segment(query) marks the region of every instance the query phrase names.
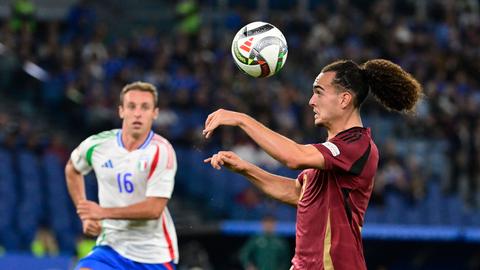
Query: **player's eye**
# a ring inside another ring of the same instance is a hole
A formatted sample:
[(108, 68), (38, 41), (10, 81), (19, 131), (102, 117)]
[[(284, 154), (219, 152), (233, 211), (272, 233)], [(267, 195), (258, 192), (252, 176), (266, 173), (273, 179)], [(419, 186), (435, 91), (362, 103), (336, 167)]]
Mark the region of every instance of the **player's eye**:
[(145, 103), (143, 104), (142, 105), (142, 109), (145, 110), (145, 111), (150, 109), (150, 108), (149, 104)]
[(135, 104), (131, 103), (130, 102), (127, 106), (128, 109), (133, 110), (135, 109)]

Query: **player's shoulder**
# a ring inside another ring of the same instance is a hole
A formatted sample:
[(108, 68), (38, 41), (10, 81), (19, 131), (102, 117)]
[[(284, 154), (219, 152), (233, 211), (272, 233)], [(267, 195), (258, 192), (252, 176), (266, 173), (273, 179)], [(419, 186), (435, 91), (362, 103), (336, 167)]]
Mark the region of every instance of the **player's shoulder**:
[(370, 133), (370, 129), (369, 128), (359, 127), (353, 127), (348, 129), (347, 129), (338, 133), (333, 139), (332, 141), (334, 141), (338, 143), (347, 144), (362, 144), (369, 143), (371, 139)]
[(165, 145), (171, 147), (172, 147), (170, 142), (167, 139), (160, 135), (156, 133), (153, 133), (153, 138), (152, 136), (151, 143), (154, 145)]
[(174, 148), (168, 140), (162, 136), (158, 134), (154, 133), (153, 137), (152, 137), (150, 145), (155, 149), (158, 149), (161, 153), (165, 153), (166, 155), (167, 156), (171, 158), (176, 156)]
[(119, 129), (114, 129), (110, 130), (104, 131), (94, 134), (85, 139), (83, 143), (89, 145), (98, 145), (102, 144), (111, 140), (116, 140), (117, 135), (119, 131)]

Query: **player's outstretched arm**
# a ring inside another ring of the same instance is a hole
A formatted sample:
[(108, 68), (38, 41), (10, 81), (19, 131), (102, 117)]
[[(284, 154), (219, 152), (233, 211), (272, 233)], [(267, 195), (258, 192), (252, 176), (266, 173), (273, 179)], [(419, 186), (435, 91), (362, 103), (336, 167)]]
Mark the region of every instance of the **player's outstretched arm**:
[(252, 183), (263, 192), (273, 198), (285, 203), (296, 206), (300, 195), (300, 188), (295, 179), (294, 179), (272, 174), (256, 166), (249, 162), (243, 160), (233, 152), (229, 151), (221, 151), (209, 158), (204, 160), (205, 163), (210, 163), (212, 167), (219, 170), (223, 166), (231, 170), (244, 176)]
[(153, 197), (147, 197), (144, 201), (124, 207), (105, 208), (100, 206), (95, 202), (86, 200), (80, 201), (77, 207), (77, 212), (82, 220), (91, 219), (97, 220), (110, 219), (143, 219), (141, 220), (157, 219), (161, 216), (169, 198)]
[(222, 125), (233, 126), (237, 126), (241, 128), (266, 152), (281, 163), (292, 169), (313, 168), (323, 169), (325, 162), (323, 155), (312, 145), (305, 145), (299, 144), (288, 138), (280, 134), (273, 131), (251, 117), (245, 114), (227, 110), (219, 109), (208, 116), (203, 133), (206, 138), (210, 137), (215, 129)]

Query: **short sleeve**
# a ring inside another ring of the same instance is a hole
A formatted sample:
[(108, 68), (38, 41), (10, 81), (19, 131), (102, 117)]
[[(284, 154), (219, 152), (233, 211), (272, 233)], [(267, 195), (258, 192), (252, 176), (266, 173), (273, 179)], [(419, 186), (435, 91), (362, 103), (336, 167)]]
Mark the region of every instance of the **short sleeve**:
[(174, 182), (177, 166), (176, 156), (172, 146), (167, 143), (156, 144), (156, 150), (153, 159), (151, 163), (149, 175), (147, 179), (147, 184), (146, 197), (157, 197), (170, 198), (172, 194), (174, 186)]
[(92, 167), (93, 161), (93, 154), (96, 147), (115, 136), (119, 130), (110, 130), (108, 131), (104, 131), (100, 133), (91, 136), (84, 140), (71, 154), (70, 158), (75, 169), (83, 175), (88, 174), (92, 170), (93, 166)]
[(87, 174), (92, 170), (91, 157), (92, 154), (95, 146), (93, 145), (90, 146), (89, 139), (87, 139), (81, 143), (71, 154), (70, 158), (73, 165), (75, 169), (83, 175)]
[(358, 176), (362, 171), (369, 157), (371, 146), (369, 137), (363, 135), (357, 139), (359, 140), (351, 141), (346, 141), (336, 137), (329, 141), (319, 144), (313, 144), (322, 154), (325, 160), (325, 170), (337, 170), (347, 172)]

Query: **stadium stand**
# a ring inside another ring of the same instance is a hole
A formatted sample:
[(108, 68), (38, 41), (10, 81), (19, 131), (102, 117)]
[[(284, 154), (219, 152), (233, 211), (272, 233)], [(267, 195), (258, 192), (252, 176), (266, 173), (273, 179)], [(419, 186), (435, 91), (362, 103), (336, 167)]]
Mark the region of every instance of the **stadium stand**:
[[(416, 241), (425, 237), (443, 241), (480, 242), (477, 229), (480, 225), (480, 156), (479, 129), (480, 86), (478, 81), (480, 37), (479, 1), (398, 1), (390, 0), (368, 1), (193, 1), (190, 15), (200, 17), (185, 24), (188, 17), (171, 1), (123, 1), (58, 1), (64, 4), (51, 12), (39, 5), (34, 28), (11, 26), (10, 6), (0, 4), (0, 169), (0, 245), (7, 251), (28, 251), (38, 228), (45, 225), (53, 230), (62, 254), (74, 254), (76, 242), (81, 232), (79, 222), (66, 191), (63, 167), (73, 146), (82, 138), (97, 131), (118, 126), (116, 97), (125, 83), (138, 80), (154, 83), (160, 91), (160, 114), (154, 128), (170, 140), (176, 149), (179, 167), (172, 212), (178, 221), (197, 224), (179, 224), (178, 229), (226, 220), (257, 221), (266, 214), (274, 215), (284, 226), (285, 235), (291, 235), (296, 210), (279, 204), (253, 190), (247, 182), (226, 171), (215, 171), (203, 164), (202, 160), (218, 149), (238, 149), (244, 157), (269, 170), (292, 177), (297, 173), (282, 168), (267, 158), (237, 130), (222, 128), (211, 141), (201, 139), (202, 124), (207, 114), (219, 107), (231, 108), (254, 115), (268, 126), (303, 143), (315, 143), (326, 136), (313, 127), (311, 110), (305, 103), (311, 93), (312, 79), (322, 65), (338, 58), (351, 58), (357, 61), (379, 57), (390, 59), (414, 74), (423, 85), (426, 95), (414, 116), (403, 116), (384, 111), (373, 103), (365, 105), (365, 125), (370, 126), (382, 155), (375, 188), (366, 216), (365, 239), (409, 239)], [(285, 33), (289, 46), (289, 57), (284, 69), (272, 79), (253, 80), (237, 71), (230, 57), (230, 40), (241, 25), (260, 18), (271, 22)], [(454, 269), (473, 269), (480, 264), (469, 252), (469, 261)], [(386, 264), (401, 269), (413, 269), (411, 264), (392, 261), (374, 265)], [(95, 198), (95, 180), (87, 179), (89, 198)], [(447, 269), (427, 262), (422, 269)], [(55, 6), (57, 1), (49, 0), (43, 4)], [(233, 232), (229, 222), (223, 231)], [(448, 261), (443, 267), (453, 266)], [(246, 228), (243, 222), (237, 228)]]

